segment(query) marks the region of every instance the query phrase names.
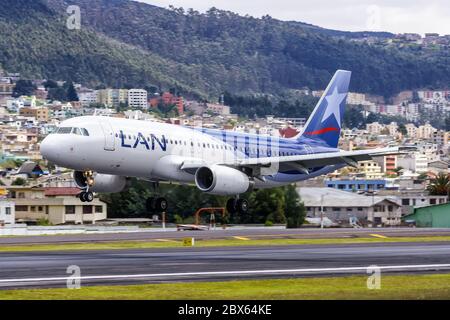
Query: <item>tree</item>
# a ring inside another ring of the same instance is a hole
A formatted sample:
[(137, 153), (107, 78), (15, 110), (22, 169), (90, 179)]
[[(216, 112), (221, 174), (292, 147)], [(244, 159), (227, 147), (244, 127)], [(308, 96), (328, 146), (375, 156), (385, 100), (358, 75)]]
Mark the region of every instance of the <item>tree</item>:
[(11, 185), (16, 186), (22, 186), (26, 184), (26, 180), (20, 177), (16, 178), (11, 184)]
[(283, 188), (275, 188), (271, 189), (261, 189), (257, 191), (251, 193), (249, 197), (250, 209), (250, 215), (246, 218), (251, 221), (244, 221), (247, 222), (256, 222), (263, 223), (261, 222), (271, 221), (274, 223), (285, 223), (286, 219), (284, 211), (285, 207), (285, 196)]
[(68, 82), (70, 83), (67, 83), (67, 87), (66, 92), (68, 102), (69, 101), (79, 101), (79, 98), (74, 86), (72, 82)]
[(449, 175), (441, 172), (442, 173), (439, 173), (437, 177), (431, 180), (429, 185), (427, 186), (427, 190), (429, 191), (431, 195), (446, 195), (448, 196), (450, 192), (450, 180)]
[(295, 185), (290, 185), (285, 187), (285, 217), (286, 215), (287, 228), (299, 228), (304, 222), (306, 214), (306, 210), (304, 205), (301, 201), (296, 189)]
[(54, 88), (49, 88), (47, 98), (52, 101), (56, 100), (57, 101), (63, 101), (61, 102), (67, 101), (67, 94), (65, 89), (61, 87), (58, 87)]
[(407, 130), (405, 125), (404, 124), (400, 124), (398, 128), (399, 132), (404, 136), (408, 135), (407, 134)]
[(50, 79), (48, 80), (43, 84), (46, 89), (53, 88), (58, 88), (58, 85), (56, 81)]
[(15, 85), (12, 95), (14, 97), (26, 96), (30, 96), (34, 94), (34, 90), (36, 89), (35, 85), (33, 84), (31, 80), (18, 80)]

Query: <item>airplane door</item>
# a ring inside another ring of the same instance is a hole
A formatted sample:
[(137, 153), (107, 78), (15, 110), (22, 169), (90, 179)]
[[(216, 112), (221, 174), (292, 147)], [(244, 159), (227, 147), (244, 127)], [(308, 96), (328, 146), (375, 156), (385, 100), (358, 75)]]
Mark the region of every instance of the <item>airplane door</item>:
[(113, 129), (108, 118), (109, 117), (101, 117), (99, 120), (100, 125), (104, 134), (104, 150), (110, 151), (114, 151), (115, 149), (115, 137)]

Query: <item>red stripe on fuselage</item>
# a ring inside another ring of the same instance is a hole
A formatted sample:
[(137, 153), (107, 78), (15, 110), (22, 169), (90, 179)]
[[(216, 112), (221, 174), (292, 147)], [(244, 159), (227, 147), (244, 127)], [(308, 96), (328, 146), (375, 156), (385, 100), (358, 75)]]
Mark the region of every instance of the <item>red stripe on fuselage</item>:
[(339, 129), (334, 127), (327, 127), (329, 128), (325, 128), (318, 130), (310, 132), (306, 132), (305, 134), (310, 135), (316, 135), (321, 134), (332, 131), (339, 131)]

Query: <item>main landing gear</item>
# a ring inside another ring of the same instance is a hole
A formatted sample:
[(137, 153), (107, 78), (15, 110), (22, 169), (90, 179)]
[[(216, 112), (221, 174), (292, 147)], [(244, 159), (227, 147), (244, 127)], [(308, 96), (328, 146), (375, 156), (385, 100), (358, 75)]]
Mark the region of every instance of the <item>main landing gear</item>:
[(93, 192), (89, 191), (89, 188), (93, 186), (95, 182), (94, 179), (93, 175), (94, 175), (92, 171), (85, 171), (83, 174), (86, 183), (86, 187), (78, 196), (82, 202), (91, 202), (94, 200), (94, 196)]
[(168, 206), (168, 201), (163, 197), (151, 197), (147, 199), (146, 203), (146, 207), (148, 211), (159, 212), (164, 212), (167, 210)]
[[(152, 212), (161, 213), (167, 211), (168, 207), (168, 202), (164, 197), (154, 196), (156, 197), (151, 197), (146, 200), (146, 205), (147, 211)], [(158, 193), (159, 183), (157, 182), (153, 182), (152, 184), (153, 190), (156, 194)]]
[(248, 213), (249, 209), (249, 205), (247, 200), (246, 199), (232, 198), (227, 201), (226, 208), (229, 213), (232, 214), (238, 213), (243, 215)]

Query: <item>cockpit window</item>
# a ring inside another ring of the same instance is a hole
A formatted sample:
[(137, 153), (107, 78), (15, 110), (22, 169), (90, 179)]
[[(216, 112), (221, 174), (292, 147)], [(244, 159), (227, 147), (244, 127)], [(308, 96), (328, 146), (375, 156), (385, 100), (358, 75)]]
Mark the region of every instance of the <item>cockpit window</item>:
[(70, 134), (72, 131), (72, 127), (60, 127), (57, 132), (57, 134)]
[(85, 128), (69, 127), (59, 127), (57, 131), (54, 133), (59, 134), (72, 134), (85, 136), (89, 136), (89, 132)]

